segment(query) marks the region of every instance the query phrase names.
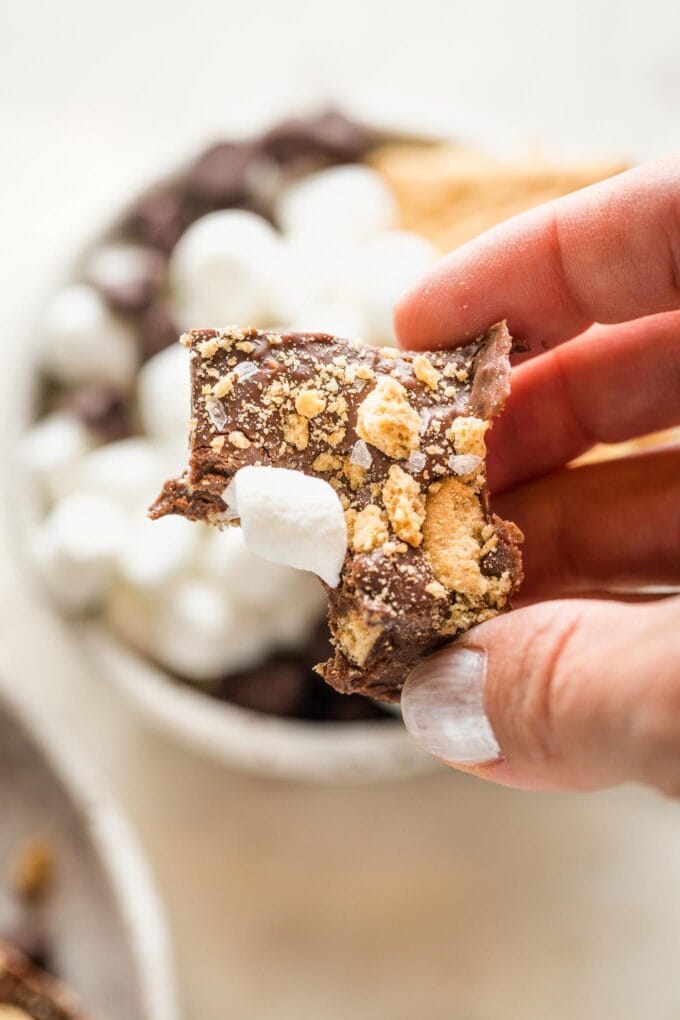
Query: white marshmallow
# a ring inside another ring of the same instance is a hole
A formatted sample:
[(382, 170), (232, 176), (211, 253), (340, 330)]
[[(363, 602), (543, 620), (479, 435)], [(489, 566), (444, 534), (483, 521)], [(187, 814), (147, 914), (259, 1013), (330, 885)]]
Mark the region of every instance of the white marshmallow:
[(279, 234), (261, 217), (249, 211), (232, 209), (211, 213), (199, 219), (185, 232), (173, 252), (170, 268), (174, 299), (180, 321), (184, 328), (222, 327), (235, 323), (256, 326), (265, 326), (277, 320), (282, 268)]
[(362, 313), (356, 302), (338, 300), (333, 302), (303, 305), (299, 310), (292, 311), (289, 329), (305, 332), (324, 332), (345, 338), (354, 339), (365, 339), (368, 331), (368, 320)]
[(66, 610), (80, 612), (92, 607), (101, 599), (112, 580), (115, 558), (121, 547), (127, 524), (123, 510), (112, 500), (98, 493), (84, 492), (68, 496), (57, 502), (48, 516), (37, 528), (32, 540), (32, 551), (35, 562), (49, 590)]
[(208, 580), (191, 579), (180, 582), (168, 591), (165, 599), (159, 604), (155, 621), (153, 655), (165, 666), (198, 682), (210, 680), (224, 674), (254, 667), (266, 654), (267, 650), (257, 617), (237, 610), (222, 587)]
[(397, 225), (397, 205), (395, 197), (382, 177), (370, 168), (358, 164), (328, 168), (305, 177), (291, 185), (282, 195), (277, 207), (277, 221), (285, 232), (314, 234), (362, 240)]
[(327, 605), (326, 595), (317, 578), (312, 574), (296, 570), (296, 582), (290, 585), (285, 598), (278, 603), (276, 611), (267, 614), (264, 622), (272, 648), (299, 649), (310, 637), (322, 618)]
[(66, 411), (56, 411), (45, 417), (26, 433), (22, 441), (20, 450), (21, 458), (31, 478), (53, 500), (64, 494), (67, 477), (78, 462), (93, 446), (93, 439), (88, 429), (76, 416)]
[(340, 571), (347, 547), (347, 530), (343, 511), (338, 495), (328, 483), (300, 472), (280, 468), (249, 466), (239, 470), (225, 492), (224, 497), (230, 507), (240, 518), (245, 543), (259, 556), (303, 570), (313, 571), (333, 588), (339, 581)]
[(93, 491), (112, 497), (134, 512), (141, 514), (158, 494), (165, 480), (179, 465), (168, 456), (164, 445), (141, 437), (130, 437), (100, 447), (85, 455), (75, 467), (68, 482), (69, 491), (86, 490)]
[(394, 344), (396, 340), (393, 327), (393, 306), (406, 290), (421, 277), (438, 256), (437, 251), (428, 241), (415, 233), (395, 230), (383, 233), (369, 240), (359, 252), (355, 262), (355, 296), (367, 319), (368, 329), (365, 339), (374, 344)]
[(44, 310), (41, 329), (41, 360), (45, 371), (60, 382), (73, 385), (92, 381), (105, 382), (121, 389), (127, 388), (133, 377), (138, 359), (137, 348), (132, 330), (112, 313), (101, 296), (89, 285), (75, 284), (61, 290), (53, 297)]
[(188, 351), (178, 343), (163, 350), (147, 361), (138, 372), (137, 389), (139, 413), (143, 427), (148, 434), (162, 438), (182, 434), (185, 438), (190, 414), (190, 371)]
[(134, 516), (127, 530), (118, 560), (119, 573), (126, 582), (144, 591), (156, 591), (161, 589), (189, 567), (194, 559), (201, 539), (201, 529), (194, 524), (180, 517), (165, 517), (153, 522), (141, 514)]
[(129, 243), (111, 243), (95, 249), (87, 260), (84, 273), (89, 282), (97, 286), (114, 290), (136, 284), (142, 279), (153, 278), (155, 270), (159, 276), (162, 270), (162, 257), (152, 249)]
[(294, 587), (298, 574), (290, 567), (264, 559), (246, 546), (241, 528), (230, 527), (223, 530), (210, 529), (200, 553), (200, 564), (204, 572), (222, 583), (235, 603), (247, 609), (267, 613), (271, 608), (287, 601), (289, 591)]

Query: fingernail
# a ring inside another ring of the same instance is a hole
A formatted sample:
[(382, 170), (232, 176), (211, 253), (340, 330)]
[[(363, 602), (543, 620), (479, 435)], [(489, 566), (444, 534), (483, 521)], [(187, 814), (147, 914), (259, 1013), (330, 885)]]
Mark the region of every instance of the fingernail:
[(403, 687), (401, 703), (404, 722), (410, 734), (425, 751), (448, 762), (464, 765), (475, 765), (498, 760), (502, 753), (485, 713), (484, 693), (487, 665), (487, 654), (480, 648), (458, 646), (442, 650), (420, 664), (411, 673)]

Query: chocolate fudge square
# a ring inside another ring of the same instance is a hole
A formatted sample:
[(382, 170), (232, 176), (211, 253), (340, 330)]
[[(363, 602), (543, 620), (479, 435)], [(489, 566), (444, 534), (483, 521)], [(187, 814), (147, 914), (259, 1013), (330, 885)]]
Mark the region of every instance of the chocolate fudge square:
[(493, 418), (501, 412), (509, 390), (511, 338), (504, 323), (498, 323), (472, 342), (453, 350), (424, 353), (376, 347), (323, 334), (286, 333), (251, 329), (195, 330), (181, 338), (190, 353), (192, 400), (189, 467), (182, 477), (168, 482), (150, 512), (152, 518), (174, 513), (222, 527), (235, 522), (225, 499), (225, 488), (241, 468), (248, 466), (284, 467), (323, 479), (335, 489), (345, 514), (348, 542), (338, 587), (328, 587), (329, 621), (335, 654), (318, 670), (335, 689), (396, 702), (407, 674), (418, 659), (507, 608), (521, 580), (520, 530), (491, 513), (485, 475), (485, 434)]

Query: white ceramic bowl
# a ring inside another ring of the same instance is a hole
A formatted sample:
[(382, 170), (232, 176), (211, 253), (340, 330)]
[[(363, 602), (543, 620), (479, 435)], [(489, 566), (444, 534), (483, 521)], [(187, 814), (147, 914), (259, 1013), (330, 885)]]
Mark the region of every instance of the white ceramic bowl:
[(17, 684), (4, 677), (0, 686), (0, 793), (3, 817), (0, 832), (0, 850), (5, 860), (19, 839), (46, 832), (55, 848), (57, 872), (54, 891), (41, 908), (41, 918), (52, 941), (59, 972), (93, 1014), (113, 1020), (176, 1020), (176, 1001), (165, 922), (147, 867), (129, 825), (92, 777), (92, 771), (74, 753), (67, 734), (59, 733), (16, 699)]
[[(101, 678), (118, 686), (154, 725), (166, 730), (182, 743), (219, 762), (256, 773), (313, 782), (356, 782), (391, 779), (432, 769), (432, 761), (409, 739), (396, 709), (394, 720), (333, 723), (293, 720), (255, 712), (209, 696), (192, 686), (175, 681), (162, 669), (143, 657), (101, 622), (64, 619), (90, 662), (94, 683)], [(4, 423), (0, 433), (0, 492), (12, 493), (7, 508), (0, 507), (0, 527), (5, 508), (9, 542), (24, 569), (29, 562), (28, 541), (29, 528), (40, 519), (40, 502), (16, 453), (19, 440), (34, 421), (38, 392), (36, 330), (30, 329), (35, 316), (27, 315), (27, 329), (23, 344), (12, 344), (7, 353), (7, 371), (0, 376), (0, 399)], [(108, 232), (106, 228), (95, 234), (68, 270), (46, 290), (46, 296), (74, 277), (85, 255)], [(46, 597), (35, 583), (36, 599)]]

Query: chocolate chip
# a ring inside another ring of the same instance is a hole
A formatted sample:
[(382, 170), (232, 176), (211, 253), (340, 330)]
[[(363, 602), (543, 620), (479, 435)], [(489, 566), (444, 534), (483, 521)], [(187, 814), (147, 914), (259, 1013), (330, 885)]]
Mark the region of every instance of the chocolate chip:
[(372, 137), (364, 128), (334, 109), (307, 117), (288, 119), (269, 130), (264, 136), (262, 143), (263, 150), (283, 164), (311, 157), (322, 157), (333, 162), (350, 162), (360, 159), (372, 145)]
[(177, 341), (180, 334), (179, 330), (167, 305), (161, 301), (155, 301), (142, 315), (138, 324), (140, 345), (143, 358), (147, 360)]
[(67, 405), (87, 427), (98, 433), (105, 441), (110, 442), (124, 438), (131, 434), (130, 412), (126, 402), (116, 390), (103, 384), (87, 384), (73, 391), (69, 396)]
[(187, 189), (189, 193), (212, 205), (222, 207), (245, 202), (249, 194), (252, 170), (260, 157), (256, 144), (248, 142), (222, 142), (214, 145), (199, 156), (188, 171), (187, 180)]
[(175, 182), (157, 186), (142, 196), (130, 213), (123, 230), (140, 241), (169, 254), (183, 232), (196, 216), (197, 211), (188, 199), (184, 186)]

